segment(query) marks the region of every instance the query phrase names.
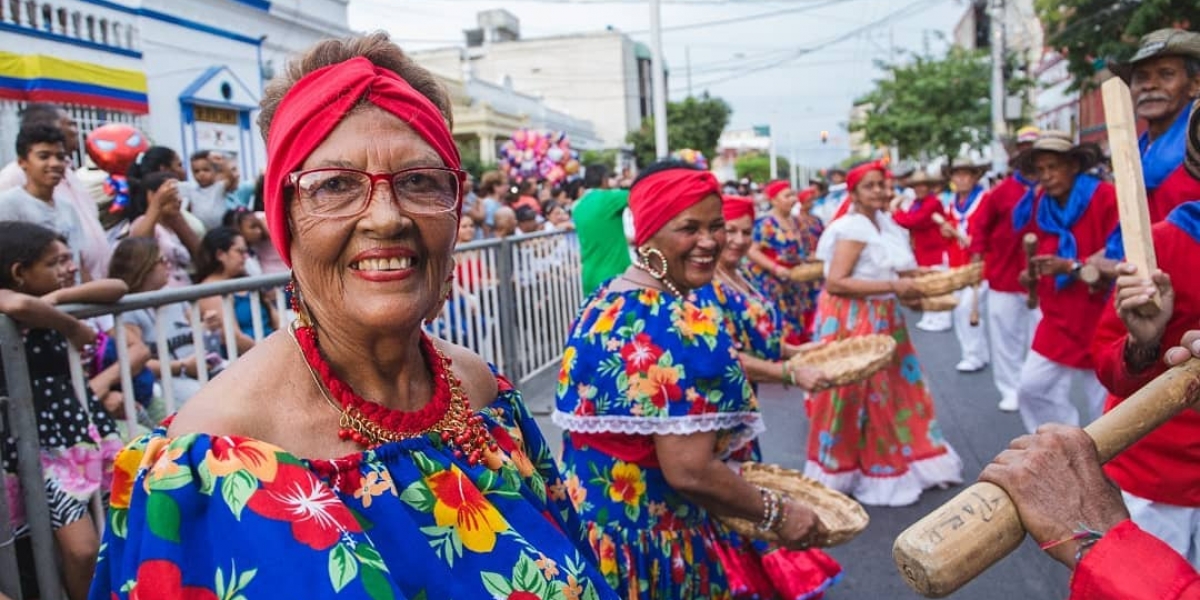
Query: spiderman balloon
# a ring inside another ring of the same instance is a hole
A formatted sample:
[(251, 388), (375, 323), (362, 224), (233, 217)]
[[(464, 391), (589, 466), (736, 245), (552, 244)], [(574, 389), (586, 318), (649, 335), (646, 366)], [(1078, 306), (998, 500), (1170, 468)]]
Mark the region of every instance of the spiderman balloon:
[(149, 143), (144, 134), (134, 127), (125, 124), (111, 123), (95, 129), (86, 135), (86, 150), (88, 155), (99, 168), (109, 173), (109, 177), (105, 180), (105, 193), (113, 197), (113, 201), (109, 208), (110, 213), (118, 213), (124, 210), (129, 201), (129, 189), (125, 174), (140, 154), (149, 148)]

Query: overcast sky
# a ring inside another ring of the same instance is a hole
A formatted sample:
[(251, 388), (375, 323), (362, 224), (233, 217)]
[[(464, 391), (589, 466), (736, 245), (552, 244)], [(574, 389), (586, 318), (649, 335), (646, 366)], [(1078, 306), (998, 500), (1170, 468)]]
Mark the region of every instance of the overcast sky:
[[(728, 101), (732, 107), (731, 128), (772, 123), (782, 154), (796, 153), (801, 165), (825, 166), (848, 156), (845, 126), (853, 99), (871, 89), (873, 80), (881, 75), (872, 62), (891, 57), (891, 47), (920, 51), (926, 42), (935, 53), (945, 49), (953, 28), (969, 4), (963, 0), (662, 0), (663, 47), (671, 74), (668, 97), (675, 101), (687, 96), (687, 63), (690, 54), (692, 90), (696, 95), (705, 90)], [(598, 30), (610, 25), (648, 44), (649, 10), (648, 0), (350, 0), (349, 23), (355, 30), (387, 29), (404, 48), (421, 49), (463, 44), (462, 30), (475, 27), (475, 14), (483, 9), (504, 8), (520, 18), (521, 36), (527, 38)], [(821, 130), (830, 131), (830, 141), (823, 146), (818, 139)], [(682, 26), (712, 23), (716, 24), (676, 29)]]

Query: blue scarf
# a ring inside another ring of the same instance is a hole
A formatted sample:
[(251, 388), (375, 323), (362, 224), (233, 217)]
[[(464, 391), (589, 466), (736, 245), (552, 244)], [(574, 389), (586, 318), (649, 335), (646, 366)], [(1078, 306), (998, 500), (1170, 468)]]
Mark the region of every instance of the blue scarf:
[(1013, 209), (1012, 215), (1012, 224), (1015, 231), (1019, 231), (1025, 228), (1032, 216), (1033, 212), (1033, 206), (1036, 194), (1037, 182), (1027, 179), (1018, 171), (1014, 171), (1013, 175), (1016, 181), (1025, 186), (1025, 192)]
[(1193, 200), (1180, 205), (1171, 211), (1165, 220), (1174, 225), (1190, 236), (1196, 243), (1200, 244), (1200, 200)]
[[(1071, 230), (1083, 215), (1090, 203), (1091, 198), (1100, 184), (1100, 180), (1090, 175), (1080, 174), (1076, 179), (1065, 207), (1060, 206), (1058, 201), (1047, 194), (1039, 204), (1036, 216), (1037, 225), (1043, 232), (1058, 236), (1057, 256), (1073, 260), (1078, 259), (1078, 250), (1076, 238)], [(1056, 277), (1056, 289), (1061, 289), (1071, 282), (1071, 275), (1061, 274)]]
[(964, 205), (957, 194), (953, 198), (952, 206), (961, 222), (963, 218), (969, 211), (981, 195), (983, 191), (983, 187), (977, 184), (966, 198)]
[(1148, 133), (1143, 133), (1139, 138), (1139, 147), (1141, 154), (1145, 185), (1148, 191), (1158, 188), (1180, 165), (1185, 158), (1187, 125), (1191, 112), (1190, 108), (1182, 111), (1170, 128), (1151, 143)]

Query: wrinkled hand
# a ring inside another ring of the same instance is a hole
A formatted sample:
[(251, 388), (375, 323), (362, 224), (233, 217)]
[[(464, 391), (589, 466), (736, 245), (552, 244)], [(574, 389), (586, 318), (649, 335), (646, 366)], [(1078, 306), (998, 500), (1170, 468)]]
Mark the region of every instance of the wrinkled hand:
[(820, 545), (825, 532), (815, 512), (791, 498), (785, 505), (785, 515), (783, 524), (777, 531), (782, 545), (791, 549), (805, 549), (814, 545)]
[[(1159, 270), (1155, 271), (1150, 279), (1138, 274), (1136, 266), (1129, 263), (1121, 263), (1117, 268), (1119, 275), (1116, 281), (1116, 289), (1113, 295), (1117, 313), (1124, 323), (1133, 341), (1144, 346), (1156, 346), (1161, 340), (1172, 314), (1175, 296), (1169, 275)], [(1139, 314), (1143, 308), (1151, 304), (1151, 300), (1157, 291), (1160, 309), (1149, 317)]]
[(1047, 276), (1053, 276), (1071, 273), (1073, 266), (1072, 260), (1052, 255), (1039, 255), (1033, 257), (1031, 261), (1040, 275)]
[(793, 379), (796, 386), (806, 391), (809, 391), (827, 383), (828, 379), (824, 372), (815, 367), (805, 366), (794, 366), (792, 369)]
[(1179, 346), (1168, 349), (1164, 358), (1168, 366), (1176, 366), (1192, 358), (1200, 358), (1200, 330), (1190, 330), (1183, 335)]
[(1104, 257), (1102, 253), (1088, 257), (1084, 264), (1095, 267), (1100, 274), (1102, 282), (1103, 280), (1111, 281), (1115, 279), (1120, 275), (1119, 266), (1121, 263), (1115, 260)]
[[(1040, 426), (1034, 435), (1026, 435), (1016, 439), (984, 469), (979, 478), (1003, 488), (1013, 500), (1023, 525), (1040, 544), (1070, 537), (1081, 524), (1102, 533), (1129, 517), (1118, 489), (1102, 473), (1095, 444), (1082, 429), (1057, 424)], [(1073, 569), (1079, 542), (1067, 542), (1046, 551), (1053, 557)]]

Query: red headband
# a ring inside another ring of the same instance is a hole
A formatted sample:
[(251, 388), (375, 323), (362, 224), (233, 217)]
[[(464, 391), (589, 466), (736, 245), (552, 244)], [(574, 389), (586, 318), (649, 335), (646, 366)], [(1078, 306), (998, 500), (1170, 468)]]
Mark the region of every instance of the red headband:
[(698, 203), (707, 196), (720, 193), (720, 187), (716, 178), (710, 172), (683, 168), (672, 168), (652, 174), (639, 181), (630, 191), (629, 206), (633, 216), (635, 228), (635, 245), (641, 246), (673, 218), (688, 208)]
[(724, 219), (728, 222), (744, 217), (749, 217), (753, 218), (755, 214), (755, 206), (753, 200), (747, 197), (741, 196), (727, 195), (723, 197), (723, 213)]
[(264, 195), (266, 218), (272, 241), (284, 262), (290, 266), (290, 237), (283, 191), (288, 176), (300, 168), (309, 155), (325, 140), (346, 114), (363, 99), (400, 118), (434, 149), (446, 167), (457, 169), (461, 167), (459, 153), (442, 114), (432, 102), (393, 71), (378, 67), (364, 57), (358, 57), (311, 72), (300, 79), (281, 100), (270, 127), (267, 145), (268, 156)]
[(853, 192), (867, 173), (874, 171), (878, 171), (887, 176), (887, 167), (881, 161), (872, 161), (858, 166), (850, 170), (846, 176), (847, 190)]
[(791, 187), (789, 182), (782, 180), (777, 180), (769, 183), (764, 187), (764, 192), (768, 199), (773, 200), (781, 193)]
[(801, 203), (805, 202), (811, 199), (816, 193), (815, 189), (810, 188), (806, 188), (797, 194), (797, 201)]

